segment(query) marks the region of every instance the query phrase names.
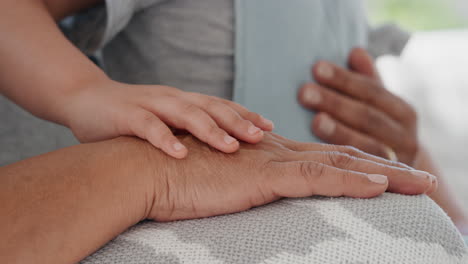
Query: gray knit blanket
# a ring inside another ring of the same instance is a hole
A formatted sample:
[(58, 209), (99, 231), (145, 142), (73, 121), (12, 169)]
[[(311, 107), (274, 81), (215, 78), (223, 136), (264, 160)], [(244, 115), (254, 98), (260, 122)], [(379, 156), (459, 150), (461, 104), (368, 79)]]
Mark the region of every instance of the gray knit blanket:
[(83, 264), (94, 263), (257, 263), (422, 263), (441, 263), (445, 264), (468, 263), (468, 252), (460, 235), (445, 213), (425, 195), (415, 196), (408, 196), (386, 193), (382, 196), (372, 199), (328, 198), (319, 197), (299, 199), (284, 199), (277, 202), (240, 213), (202, 219), (162, 223), (147, 221), (136, 225), (117, 237), (95, 253), (82, 261)]

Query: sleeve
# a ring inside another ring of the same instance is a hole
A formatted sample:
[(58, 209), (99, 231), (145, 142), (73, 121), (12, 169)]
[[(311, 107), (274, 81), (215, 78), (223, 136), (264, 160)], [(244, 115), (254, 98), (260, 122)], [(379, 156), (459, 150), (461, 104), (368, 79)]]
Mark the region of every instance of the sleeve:
[(79, 48), (85, 53), (89, 55), (93, 54), (111, 40), (122, 30), (126, 27), (135, 13), (156, 3), (162, 0), (106, 0), (105, 3), (87, 10), (64, 21), (60, 24), (63, 31), (68, 38)]
[(392, 55), (399, 56), (408, 42), (411, 36), (409, 32), (403, 30), (395, 24), (384, 24), (384, 25), (369, 29), (368, 44), (368, 49), (371, 55), (375, 58), (384, 55)]

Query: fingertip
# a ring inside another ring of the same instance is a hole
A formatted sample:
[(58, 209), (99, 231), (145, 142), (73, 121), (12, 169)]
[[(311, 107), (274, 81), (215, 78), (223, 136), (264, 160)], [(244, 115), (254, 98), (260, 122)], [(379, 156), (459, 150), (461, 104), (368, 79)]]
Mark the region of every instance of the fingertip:
[(239, 141), (235, 138), (229, 135), (230, 134), (225, 134), (223, 138), (223, 144), (219, 146), (215, 146), (213, 144), (212, 146), (221, 151), (227, 153), (232, 153), (238, 150), (239, 146)]
[(250, 138), (255, 137), (263, 136), (263, 130), (253, 124), (250, 124), (247, 129), (247, 132)]
[(359, 198), (372, 198), (380, 195), (386, 191), (388, 187), (389, 182), (387, 176), (378, 174), (368, 174), (367, 176), (366, 174), (369, 183), (370, 183), (367, 190), (361, 194)]
[(236, 142), (237, 140), (231, 136), (227, 134), (226, 134), (223, 139), (225, 144), (230, 145)]
[(225, 147), (219, 147), (221, 148), (215, 147), (219, 150), (225, 153), (233, 153), (237, 151), (239, 149), (240, 145), (238, 141), (236, 139), (236, 141), (228, 145), (225, 145)]
[(352, 69), (363, 73), (371, 77), (376, 77), (377, 75), (376, 70), (374, 65), (374, 61), (370, 54), (364, 48), (358, 47), (354, 47), (350, 53), (349, 58), (349, 63)]
[(313, 118), (311, 124), (311, 128), (314, 133), (315, 134), (319, 134), (319, 132), (320, 132), (318, 128), (319, 128), (320, 119), (321, 119), (322, 112), (320, 112), (316, 114)]
[(306, 84), (301, 90), (299, 93), (299, 102), (306, 108), (311, 110), (315, 110), (318, 109), (323, 102), (324, 100), (323, 93), (320, 86), (315, 84)]
[(319, 68), (321, 64), (326, 63), (326, 61), (322, 60), (318, 60), (312, 67), (311, 72), (313, 76), (318, 76), (318, 74), (317, 73)]
[(182, 159), (186, 157), (188, 152), (188, 150), (183, 144), (179, 142), (175, 142), (172, 146), (171, 153), (167, 153), (170, 155), (175, 158), (180, 159)]
[(275, 126), (273, 121), (266, 118), (262, 116), (261, 118), (262, 122), (262, 126), (261, 128), (266, 131), (270, 131), (274, 130)]
[(312, 84), (308, 83), (304, 83), (299, 89), (297, 95), (297, 99), (302, 106), (307, 107), (307, 103), (305, 99), (305, 95), (306, 91), (309, 87)]
[(335, 71), (332, 64), (328, 62), (324, 61), (318, 61), (314, 66), (312, 70), (313, 75), (317, 81), (328, 81), (332, 79), (334, 75), (334, 71)]
[(327, 139), (331, 137), (335, 133), (336, 127), (336, 123), (332, 118), (332, 117), (327, 114), (323, 112), (319, 112), (313, 120), (312, 123), (312, 129), (319, 137)]
[(422, 171), (414, 170), (410, 170), (408, 177), (406, 177), (404, 181), (400, 182), (393, 182), (389, 188), (390, 191), (393, 192), (408, 195), (413, 195), (426, 194), (431, 191), (432, 185), (432, 175), (426, 172)]
[(426, 192), (427, 195), (428, 193), (428, 195), (433, 193), (437, 190), (438, 186), (438, 182), (436, 177), (434, 175), (430, 175), (431, 179), (431, 185)]
[(421, 190), (417, 193), (415, 194), (428, 193), (426, 194), (430, 193), (431, 189), (432, 189), (433, 181), (436, 180), (434, 176), (424, 171), (416, 170), (411, 170), (410, 173), (415, 176), (419, 181), (423, 183), (422, 187), (420, 188)]
[(187, 155), (187, 153), (169, 153), (165, 152), (168, 154), (172, 157), (178, 159), (184, 159)]

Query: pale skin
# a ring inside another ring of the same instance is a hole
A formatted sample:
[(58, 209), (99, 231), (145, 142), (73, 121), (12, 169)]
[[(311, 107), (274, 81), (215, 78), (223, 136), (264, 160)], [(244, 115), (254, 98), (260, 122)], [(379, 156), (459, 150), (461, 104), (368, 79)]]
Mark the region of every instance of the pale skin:
[(364, 49), (354, 48), (349, 56), (349, 70), (325, 61), (318, 62), (312, 69), (312, 73), (318, 84), (309, 83), (304, 85), (300, 90), (298, 96), (299, 102), (308, 109), (319, 112), (311, 122), (311, 128), (313, 132), (326, 142), (341, 145), (349, 145), (377, 156), (388, 158), (388, 148), (392, 149), (399, 161), (415, 168), (426, 171), (438, 176), (439, 190), (429, 196), (441, 206), (452, 219), (461, 232), (468, 235), (468, 215), (458, 203), (447, 185), (440, 172), (436, 167), (429, 154), (419, 141), (417, 133), (417, 115), (413, 107), (397, 96), (388, 91), (384, 86), (372, 59)]
[(0, 235), (0, 263), (74, 263), (87, 256), (126, 229), (144, 219), (163, 221), (198, 218), (243, 211), (253, 207), (269, 203), (284, 197), (306, 197), (315, 195), (369, 198), (377, 196), (388, 190), (404, 194), (432, 193), (435, 189), (434, 177), (427, 173), (410, 169), (403, 165), (370, 155), (351, 147), (311, 143), (295, 142), (267, 132), (263, 141), (258, 144), (241, 143), (240, 150), (233, 154), (227, 154), (216, 150), (201, 142), (191, 135), (177, 136), (179, 140), (192, 149), (191, 154), (182, 160), (173, 159), (145, 141), (135, 138), (121, 137), (111, 140), (74, 146), (29, 159), (0, 168)]

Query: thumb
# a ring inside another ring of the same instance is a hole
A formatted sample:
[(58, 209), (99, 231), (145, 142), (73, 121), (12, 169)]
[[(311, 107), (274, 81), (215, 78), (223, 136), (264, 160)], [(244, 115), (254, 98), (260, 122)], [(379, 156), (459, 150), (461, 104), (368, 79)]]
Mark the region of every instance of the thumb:
[(349, 66), (352, 70), (370, 77), (376, 79), (380, 79), (379, 75), (372, 57), (371, 57), (365, 49), (361, 48), (354, 48), (351, 52), (349, 56), (348, 62)]

